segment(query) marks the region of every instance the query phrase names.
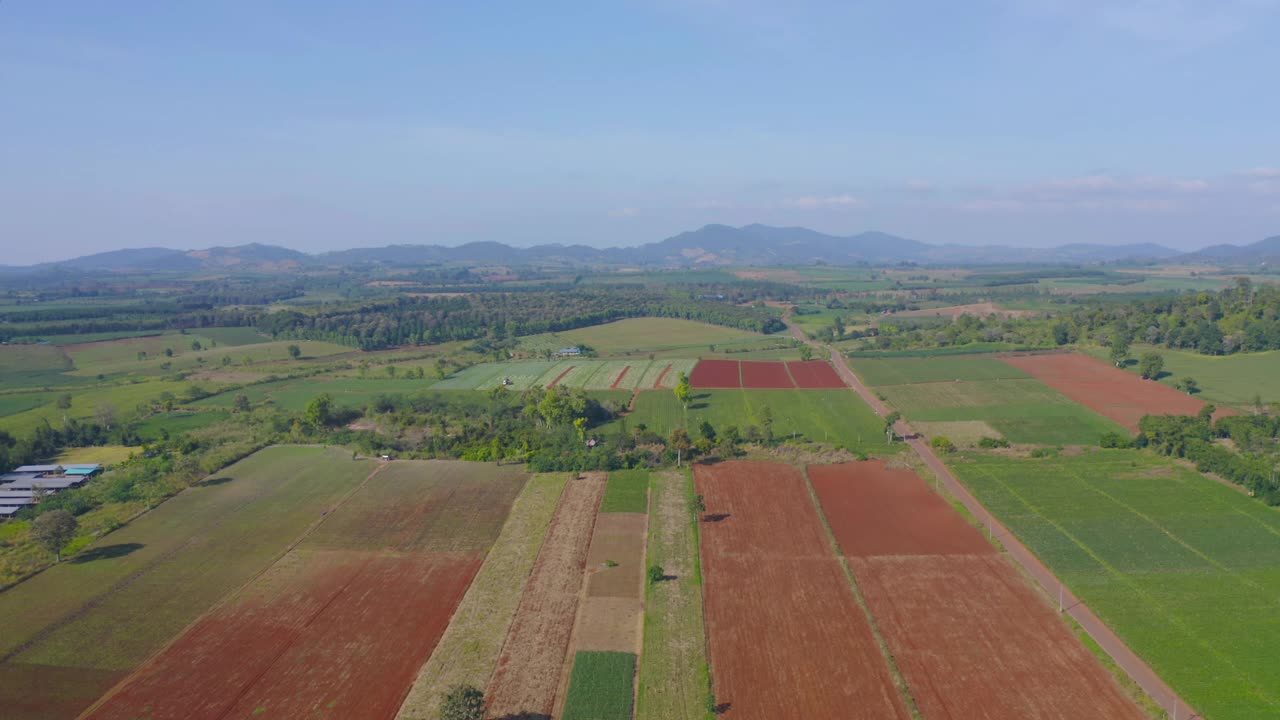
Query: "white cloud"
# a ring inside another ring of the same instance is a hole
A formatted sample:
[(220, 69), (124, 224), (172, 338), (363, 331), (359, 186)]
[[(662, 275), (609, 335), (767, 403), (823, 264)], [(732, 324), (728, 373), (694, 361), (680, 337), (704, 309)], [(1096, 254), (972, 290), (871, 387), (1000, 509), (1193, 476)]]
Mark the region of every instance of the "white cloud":
[(1144, 176), (1132, 178), (1123, 178), (1102, 174), (1052, 180), (1040, 184), (1033, 189), (1050, 192), (1078, 192), (1082, 193), (1109, 192), (1133, 193), (1140, 192), (1174, 192), (1189, 193), (1202, 192), (1209, 189), (1210, 185), (1207, 181), (1199, 179), (1182, 179), (1151, 176)]
[(1265, 179), (1259, 180), (1249, 183), (1249, 189), (1253, 192), (1260, 195), (1280, 195), (1280, 174), (1273, 179)]
[(852, 209), (864, 207), (866, 203), (861, 199), (848, 194), (830, 196), (804, 196), (786, 199), (781, 202), (783, 207), (802, 209), (821, 209), (825, 208), (844, 209)]
[(609, 215), (612, 217), (629, 218), (638, 216), (641, 214), (639, 209), (634, 207), (624, 207), (609, 211)]
[(1256, 167), (1245, 171), (1242, 174), (1247, 177), (1253, 178), (1266, 179), (1280, 178), (1280, 168), (1260, 167)]

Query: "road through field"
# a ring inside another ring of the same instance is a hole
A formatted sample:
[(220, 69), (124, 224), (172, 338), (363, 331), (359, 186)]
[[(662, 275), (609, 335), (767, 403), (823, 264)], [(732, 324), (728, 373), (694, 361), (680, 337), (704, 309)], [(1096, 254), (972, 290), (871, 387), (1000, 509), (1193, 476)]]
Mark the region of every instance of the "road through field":
[[(992, 535), (1000, 541), (1013, 559), (1051, 595), (1060, 595), (1064, 609), (1133, 680), (1173, 718), (1185, 720), (1201, 717), (1079, 599), (1012, 533), (999, 522), (955, 477), (922, 438), (914, 437), (910, 427), (900, 420), (896, 428), (910, 446), (954, 496), (977, 518), (984, 522)], [(844, 380), (881, 418), (891, 411), (853, 372), (840, 351), (810, 340), (788, 315), (783, 317), (793, 337), (817, 348), (828, 351), (833, 365)]]

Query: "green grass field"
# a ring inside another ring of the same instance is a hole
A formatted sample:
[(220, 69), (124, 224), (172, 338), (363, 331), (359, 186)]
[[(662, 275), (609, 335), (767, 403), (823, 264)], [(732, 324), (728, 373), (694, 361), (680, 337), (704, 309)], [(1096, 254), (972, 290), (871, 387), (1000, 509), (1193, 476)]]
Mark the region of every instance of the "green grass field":
[(667, 580), (646, 586), (643, 650), (638, 673), (636, 720), (706, 720), (710, 715), (705, 704), (711, 685), (706, 653), (701, 581), (698, 552), (698, 527), (692, 510), (693, 486), (690, 474), (676, 471), (652, 472), (650, 483), (649, 527), (646, 555), (647, 563), (663, 567)]
[(0, 417), (9, 416), (37, 408), (47, 403), (53, 402), (55, 398), (55, 393), (12, 393), (0, 395)]
[(757, 333), (687, 320), (670, 318), (635, 318), (569, 331), (528, 336), (522, 340), (521, 347), (527, 350), (538, 351), (545, 349), (553, 350), (585, 344), (602, 354), (625, 353), (640, 353), (653, 351), (683, 349), (706, 350), (710, 345), (725, 346), (746, 343), (754, 343), (765, 337)]
[(623, 470), (609, 472), (606, 490), (599, 512), (645, 513), (648, 507), (649, 472), (644, 470)]
[[(449, 378), (435, 383), (434, 388), (444, 390), (485, 390), (500, 386), (504, 380), (510, 380), (509, 390), (521, 391), (534, 387), (546, 387), (559, 378), (558, 385), (570, 388), (584, 388), (590, 390), (608, 390), (616, 381), (620, 390), (651, 389), (665, 368), (671, 366), (667, 384), (673, 385), (679, 372), (691, 373), (697, 361), (690, 359), (658, 360), (651, 361), (644, 357), (631, 360), (601, 360), (580, 358), (550, 361), (534, 360), (479, 364), (464, 369)], [(627, 373), (618, 380), (623, 369), (629, 367)]]
[(227, 419), (230, 413), (219, 410), (192, 411), (186, 410), (174, 410), (174, 411), (151, 416), (135, 425), (134, 429), (144, 441), (155, 442), (163, 438), (162, 431), (166, 431), (172, 436), (207, 427)]
[(637, 658), (633, 653), (591, 651), (578, 651), (575, 657), (568, 693), (565, 702), (562, 720), (631, 720), (634, 701), (633, 685)]
[(495, 669), (509, 628), (521, 598), (522, 579), (530, 574), (569, 476), (565, 474), (542, 474), (531, 477), (515, 501), (505, 525), (435, 650), (420, 672), (398, 716), (399, 720), (438, 720), (440, 697), (455, 683), (468, 683), (481, 688), (486, 687)]
[(312, 399), (328, 392), (336, 406), (348, 408), (361, 407), (378, 396), (412, 393), (428, 390), (435, 386), (432, 379), (368, 377), (314, 377), (275, 381), (254, 385), (208, 397), (195, 403), (194, 407), (209, 408), (232, 408), (237, 395), (244, 394), (255, 404), (269, 400), (277, 406), (287, 410), (302, 410)]
[(980, 420), (986, 422), (1012, 442), (1053, 445), (1063, 444), (1096, 445), (1104, 432), (1128, 433), (1123, 427), (1072, 401), (1064, 395), (1034, 379), (960, 381), (881, 386), (878, 391), (910, 421), (940, 422)]
[[(0, 594), (0, 678), (16, 675), (33, 665), (115, 672), (127, 671), (151, 655), (219, 599), (257, 575), (347, 493), (356, 487), (374, 468), (372, 461), (353, 461), (347, 451), (315, 447), (281, 446), (265, 449), (221, 471), (207, 481), (182, 492), (69, 560)], [(0, 682), (0, 698), (11, 704), (18, 690)], [(39, 691), (58, 695), (58, 687), (44, 686)], [(75, 673), (62, 673), (67, 683), (77, 682)]]
[(16, 434), (25, 434), (30, 432), (38, 425), (46, 420), (56, 426), (60, 426), (64, 416), (80, 419), (92, 418), (100, 407), (113, 407), (118, 420), (122, 420), (131, 414), (138, 404), (156, 402), (164, 392), (180, 394), (188, 387), (186, 383), (167, 381), (149, 381), (143, 382), (96, 387), (74, 391), (70, 408), (64, 411), (51, 402), (35, 408), (0, 418), (0, 429)]
[(818, 442), (826, 442), (868, 452), (876, 452), (884, 448), (883, 423), (857, 395), (847, 390), (808, 390), (801, 392), (778, 390), (709, 390), (695, 392), (691, 399), (687, 415), (671, 391), (642, 392), (636, 400), (635, 410), (625, 419), (632, 430), (641, 424), (664, 436), (679, 427), (687, 427), (695, 438), (697, 427), (706, 419), (719, 433), (732, 424), (742, 429), (749, 425), (763, 427), (766, 407), (772, 414), (774, 435), (779, 438), (795, 438)]
[(863, 359), (854, 360), (851, 364), (855, 372), (867, 385), (877, 386), (935, 382), (948, 382), (958, 380), (1030, 379), (1029, 374), (995, 358), (965, 357), (940, 357), (936, 358)]
[(1280, 513), (1236, 491), (1158, 457), (1134, 451), (1095, 451), (1079, 456), (1037, 460), (987, 456), (951, 465), (965, 484), (1083, 600), (1197, 710), (1213, 720), (1253, 720), (1280, 716), (1280, 666), (1273, 662), (1280, 635)]
[[(83, 349), (67, 348), (77, 368), (71, 374), (85, 376), (131, 374), (153, 375), (201, 369), (215, 369), (224, 367), (224, 358), (229, 358), (231, 368), (241, 368), (247, 363), (282, 363), (293, 362), (287, 348), (292, 345), (300, 347), (302, 359), (327, 357), (338, 354), (352, 352), (351, 348), (331, 343), (310, 341), (279, 341), (227, 346), (209, 347), (210, 339), (193, 335), (167, 335), (162, 337), (129, 339), (78, 346)], [(192, 350), (190, 343), (195, 341), (201, 342), (204, 349), (197, 351)], [(163, 355), (165, 347), (175, 350), (172, 358)], [(138, 352), (147, 352), (145, 359), (139, 359)]]
[[(1163, 357), (1165, 374), (1160, 381), (1171, 386), (1181, 378), (1189, 376), (1197, 380), (1202, 389), (1198, 397), (1208, 401), (1251, 409), (1256, 394), (1266, 403), (1280, 401), (1280, 351), (1235, 354), (1226, 356), (1211, 356), (1144, 345), (1133, 345), (1131, 355), (1136, 358), (1147, 352), (1155, 352)], [(1084, 348), (1085, 352), (1106, 360), (1107, 350), (1095, 348)], [(1135, 362), (1126, 369), (1137, 374), (1138, 366)]]

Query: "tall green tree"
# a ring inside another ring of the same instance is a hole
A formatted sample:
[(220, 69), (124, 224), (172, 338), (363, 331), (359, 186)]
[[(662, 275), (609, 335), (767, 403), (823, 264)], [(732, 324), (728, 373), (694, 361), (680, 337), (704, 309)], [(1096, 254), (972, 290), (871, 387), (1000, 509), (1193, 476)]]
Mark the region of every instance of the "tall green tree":
[(1110, 344), (1110, 362), (1117, 367), (1123, 367), (1128, 361), (1130, 357), (1130, 340), (1127, 335), (1122, 332), (1117, 332), (1113, 337)]
[(688, 375), (684, 373), (680, 373), (678, 382), (674, 389), (674, 393), (677, 399), (681, 404), (683, 408), (687, 411), (689, 399), (691, 395), (691, 387)]
[(78, 522), (71, 513), (63, 509), (56, 509), (39, 515), (33, 522), (31, 528), (31, 534), (39, 545), (56, 556), (58, 562), (61, 562), (61, 553), (68, 543), (73, 539), (78, 528)]
[(1142, 378), (1154, 380), (1158, 379), (1163, 371), (1164, 363), (1163, 357), (1157, 353), (1153, 352), (1147, 352), (1142, 355), (1139, 362), (1139, 369)]
[(305, 409), (304, 413), (307, 423), (313, 427), (320, 428), (327, 426), (332, 420), (332, 399), (329, 394), (323, 393), (309, 402)]

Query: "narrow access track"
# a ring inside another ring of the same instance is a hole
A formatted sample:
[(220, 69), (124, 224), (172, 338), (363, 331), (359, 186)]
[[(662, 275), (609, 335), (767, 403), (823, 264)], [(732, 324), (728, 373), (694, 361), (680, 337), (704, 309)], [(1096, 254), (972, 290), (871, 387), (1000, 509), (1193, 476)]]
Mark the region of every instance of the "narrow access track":
[[(1115, 662), (1136, 683), (1175, 720), (1192, 720), (1203, 717), (1193, 709), (1076, 596), (1010, 531), (961, 484), (923, 439), (915, 433), (906, 422), (899, 420), (894, 428), (953, 495), (977, 518), (985, 523), (990, 534), (1001, 542), (1012, 558), (1041, 585), (1049, 596), (1061, 598), (1062, 611), (1076, 621)], [(783, 319), (793, 337), (819, 350), (826, 351), (838, 374), (879, 416), (884, 417), (890, 412), (889, 407), (861, 382), (838, 350), (810, 339), (792, 321), (789, 311)]]

